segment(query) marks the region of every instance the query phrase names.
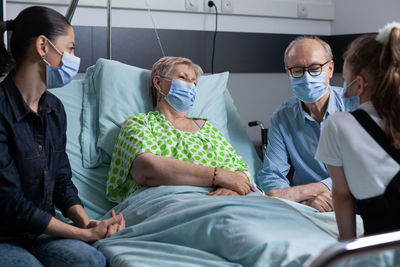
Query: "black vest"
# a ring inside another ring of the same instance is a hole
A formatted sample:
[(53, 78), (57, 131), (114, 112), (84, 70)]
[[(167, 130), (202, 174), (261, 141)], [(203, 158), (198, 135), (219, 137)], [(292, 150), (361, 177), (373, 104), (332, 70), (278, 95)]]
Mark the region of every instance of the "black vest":
[[(363, 220), (364, 226), (364, 234), (369, 235), (376, 234), (398, 230), (400, 230), (400, 169), (388, 185), (383, 194), (379, 196), (361, 200), (355, 199), (355, 204), (357, 212), (359, 213)], [(396, 161), (400, 164), (400, 150), (396, 150), (389, 141), (385, 133), (365, 111), (361, 109), (357, 109), (351, 113), (361, 125), (385, 151)]]

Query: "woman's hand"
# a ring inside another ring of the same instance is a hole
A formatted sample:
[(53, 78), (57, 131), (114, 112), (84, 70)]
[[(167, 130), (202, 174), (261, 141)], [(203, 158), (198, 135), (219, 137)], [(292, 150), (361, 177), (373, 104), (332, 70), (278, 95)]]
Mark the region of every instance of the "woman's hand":
[[(105, 237), (107, 238), (116, 233), (124, 229), (125, 229), (125, 221), (121, 212), (118, 214), (122, 216), (122, 221), (121, 219), (120, 223), (111, 225), (109, 226)], [(116, 217), (116, 214), (114, 210), (112, 210), (111, 213), (111, 217)]]
[(237, 192), (226, 188), (218, 187), (217, 189), (212, 192), (211, 192), (206, 195), (213, 196), (238, 196), (239, 194)]
[(87, 229), (85, 229), (85, 235), (82, 237), (84, 241), (91, 243), (92, 243), (100, 239), (102, 239), (108, 237), (117, 232), (125, 228), (125, 221), (121, 212), (117, 216), (113, 210), (111, 213), (111, 218), (109, 218), (100, 222), (96, 222), (94, 221), (88, 224)]
[(217, 169), (216, 178), (216, 185), (223, 188), (229, 189), (236, 192), (240, 195), (245, 195), (251, 191), (252, 186), (248, 179), (248, 178), (244, 173), (240, 172), (233, 172), (228, 170), (222, 169)]

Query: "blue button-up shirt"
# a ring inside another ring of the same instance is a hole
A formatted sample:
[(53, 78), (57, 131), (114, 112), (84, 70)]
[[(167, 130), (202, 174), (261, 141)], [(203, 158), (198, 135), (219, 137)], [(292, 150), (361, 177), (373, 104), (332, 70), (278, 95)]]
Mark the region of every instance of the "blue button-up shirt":
[[(346, 111), (352, 111), (357, 107), (358, 103), (357, 98), (343, 98), (343, 88), (335, 87), (331, 86), (327, 109), (322, 121), (319, 123), (312, 118), (303, 108), (300, 100), (293, 96), (280, 105), (271, 117), (268, 132), (268, 144), (265, 152), (263, 168), (258, 174), (257, 183), (266, 193), (272, 189), (282, 189), (292, 186), (318, 182), (322, 182), (331, 190), (332, 183), (325, 164), (314, 159), (320, 135), (327, 117), (332, 113)], [(289, 158), (294, 169), (294, 173), (291, 184), (286, 177), (290, 169)]]
[(25, 245), (29, 245), (33, 238), (45, 230), (51, 218), (55, 214), (54, 205), (64, 212), (73, 205), (82, 203), (78, 197), (76, 188), (71, 181), (71, 170), (68, 158), (65, 151), (66, 145), (66, 115), (61, 101), (46, 91), (40, 98), (38, 113), (33, 112), (25, 102), (17, 87), (11, 74), (0, 84), (0, 219), (0, 242), (15, 242)]

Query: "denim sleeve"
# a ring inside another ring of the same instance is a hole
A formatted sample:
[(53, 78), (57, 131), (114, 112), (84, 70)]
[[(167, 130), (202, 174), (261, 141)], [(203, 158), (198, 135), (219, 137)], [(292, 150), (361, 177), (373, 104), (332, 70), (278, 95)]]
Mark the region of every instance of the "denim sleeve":
[(22, 188), (21, 179), (13, 158), (10, 153), (9, 141), (7, 131), (5, 127), (6, 123), (0, 117), (0, 217), (4, 224), (12, 226), (21, 230), (21, 232), (28, 232), (39, 235), (46, 229), (52, 217), (51, 214), (39, 208), (31, 201), (25, 197)]
[(65, 150), (66, 146), (66, 116), (63, 108), (60, 115), (63, 116), (65, 128), (63, 129), (62, 138), (62, 142), (64, 145), (61, 159), (58, 163), (56, 175), (55, 179), (55, 185), (53, 197), (54, 205), (66, 216), (65, 212), (72, 206), (76, 204), (79, 204), (83, 206), (78, 196), (78, 191), (71, 179), (72, 175), (71, 169), (69, 161), (68, 156)]
[(270, 121), (270, 124), (268, 132), (268, 142), (267, 149), (264, 156), (264, 160), (263, 167), (258, 174), (257, 179), (257, 183), (266, 193), (273, 189), (281, 189), (290, 187), (290, 183), (286, 176), (290, 169), (289, 158), (284, 140), (283, 139), (283, 134), (279, 128), (279, 123), (273, 116)]

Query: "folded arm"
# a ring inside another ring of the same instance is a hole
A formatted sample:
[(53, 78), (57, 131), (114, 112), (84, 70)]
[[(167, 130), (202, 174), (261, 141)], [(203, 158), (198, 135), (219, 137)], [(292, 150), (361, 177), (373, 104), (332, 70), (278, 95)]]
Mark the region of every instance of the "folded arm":
[[(138, 156), (134, 160), (130, 170), (130, 174), (138, 184), (145, 184), (149, 186), (168, 185), (189, 185), (205, 187), (212, 186), (212, 182), (215, 168), (203, 166), (175, 159), (157, 155), (150, 153), (143, 153)], [(217, 168), (215, 185), (229, 189), (230, 189), (242, 195), (247, 194), (251, 189), (251, 185), (246, 175), (241, 172), (233, 172), (225, 169)]]

